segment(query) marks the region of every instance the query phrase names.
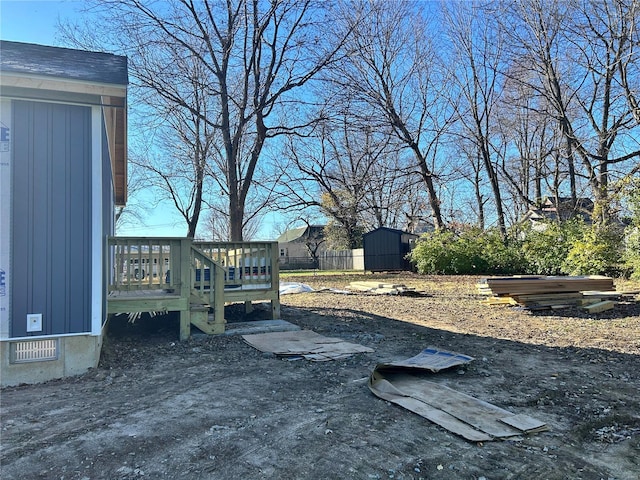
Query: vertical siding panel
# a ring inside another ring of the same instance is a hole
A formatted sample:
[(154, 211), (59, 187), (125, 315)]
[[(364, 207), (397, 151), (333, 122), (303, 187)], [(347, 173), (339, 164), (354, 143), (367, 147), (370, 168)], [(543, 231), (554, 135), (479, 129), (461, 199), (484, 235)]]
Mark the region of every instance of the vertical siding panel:
[(28, 239), (30, 256), (26, 259), (29, 274), (28, 288), (32, 295), (29, 313), (43, 313), (43, 331), (49, 331), (51, 323), (50, 305), (47, 301), (48, 290), (46, 286), (49, 282), (49, 244), (50, 240), (48, 224), (49, 193), (50, 173), (47, 160), (50, 145), (49, 112), (42, 109), (40, 105), (34, 104), (33, 128), (29, 139), (33, 149), (31, 159), (33, 167), (28, 173), (32, 183), (31, 198), (26, 200), (32, 202), (31, 215), (28, 220), (32, 228), (32, 236)]
[[(101, 239), (101, 252), (103, 252), (103, 274), (102, 272), (103, 285), (107, 285), (110, 274), (105, 255), (111, 255), (107, 247), (107, 236), (115, 234), (115, 201), (114, 197), (115, 187), (113, 183), (115, 175), (112, 171), (112, 162), (108, 161), (102, 161), (102, 229), (103, 235)], [(102, 142), (102, 159), (110, 158), (110, 154), (108, 148), (108, 141), (106, 129), (104, 121), (101, 122)], [(102, 295), (102, 310), (101, 314), (102, 322), (102, 327), (107, 318), (107, 299), (105, 295)]]
[(43, 313), (43, 331), (34, 335), (91, 332), (90, 305), (91, 279), (90, 264), (91, 186), (91, 109), (87, 107), (20, 101), (14, 101), (14, 183), (12, 237), (14, 267), (12, 277), (14, 287), (12, 299), (11, 337), (26, 336), (26, 313)]
[(30, 164), (32, 158), (30, 136), (30, 130), (32, 126), (32, 112), (28, 109), (17, 109), (15, 101), (12, 107), (12, 121), (13, 125), (12, 140), (12, 183), (13, 187), (11, 213), (12, 211), (12, 225), (11, 229), (12, 243), (12, 266), (11, 273), (12, 279), (10, 336), (24, 336), (26, 332), (26, 316), (31, 299), (31, 292), (28, 286), (29, 275), (27, 262), (29, 247), (28, 239), (31, 238), (31, 222), (27, 220), (31, 217), (31, 204), (28, 200), (30, 196), (30, 177), (29, 172), (33, 170)]
[(67, 291), (69, 310), (69, 328), (73, 331), (90, 331), (91, 327), (90, 323), (91, 261), (91, 192), (91, 146), (90, 109), (86, 109), (71, 111), (71, 123), (78, 132), (69, 143), (70, 154), (69, 177), (71, 186), (68, 190), (70, 207), (68, 211), (69, 219), (69, 255), (73, 257), (69, 280), (69, 287)]
[(57, 105), (51, 105), (52, 117), (55, 121), (50, 128), (52, 140), (50, 147), (50, 164), (53, 166), (51, 176), (52, 191), (50, 216), (51, 248), (53, 254), (50, 258), (50, 280), (52, 300), (52, 312), (57, 321), (52, 325), (52, 333), (62, 333), (68, 330), (64, 324), (64, 320), (68, 315), (68, 311), (65, 293), (68, 289), (68, 264), (70, 260), (67, 254), (68, 221), (67, 216), (69, 205), (66, 196), (68, 188), (67, 175), (69, 160), (69, 155), (66, 138), (68, 129), (64, 107)]

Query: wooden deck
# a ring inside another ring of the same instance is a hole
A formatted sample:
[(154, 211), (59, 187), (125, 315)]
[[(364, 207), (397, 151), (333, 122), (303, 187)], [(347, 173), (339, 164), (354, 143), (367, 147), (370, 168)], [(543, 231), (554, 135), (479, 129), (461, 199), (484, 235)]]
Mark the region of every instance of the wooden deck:
[(231, 302), (244, 302), (248, 312), (253, 301), (270, 301), (273, 320), (280, 318), (278, 253), (277, 242), (195, 242), (187, 238), (109, 237), (109, 254), (105, 260), (109, 277), (107, 299), (107, 314), (159, 311), (169, 312), (174, 311), (180, 312), (180, 339), (189, 339), (191, 324), (208, 334), (220, 334), (225, 332), (224, 305)]

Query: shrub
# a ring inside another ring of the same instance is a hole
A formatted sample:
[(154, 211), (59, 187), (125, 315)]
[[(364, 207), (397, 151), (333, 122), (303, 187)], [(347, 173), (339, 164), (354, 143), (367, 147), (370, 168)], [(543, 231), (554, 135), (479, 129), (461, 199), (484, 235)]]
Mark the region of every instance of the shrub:
[(601, 274), (614, 275), (619, 272), (619, 265), (622, 253), (622, 239), (620, 233), (614, 227), (595, 226), (584, 230), (581, 236), (573, 241), (566, 258), (562, 263), (562, 272), (571, 275), (594, 275)]
[(582, 275), (599, 274), (616, 275), (624, 265), (635, 278), (640, 278), (640, 229), (636, 229), (625, 238), (627, 248), (623, 255), (621, 233), (615, 228), (586, 225), (581, 219), (561, 222), (547, 222), (542, 229), (528, 229), (519, 235), (512, 233), (505, 242), (497, 229), (482, 230), (475, 227), (467, 227), (457, 232), (449, 231), (438, 231), (423, 235), (410, 255), (410, 259), (416, 264), (419, 274), (495, 274), (510, 275), (514, 274), (555, 275)]
[(551, 221), (544, 223), (541, 229), (534, 230), (530, 228), (525, 231), (522, 243), (522, 253), (527, 273), (537, 275), (559, 275), (563, 273), (562, 266), (572, 247), (573, 242), (581, 236), (586, 227), (581, 220), (573, 220), (560, 223)]
[(483, 252), (487, 265), (487, 271), (484, 273), (512, 275), (510, 274), (526, 273), (526, 263), (522, 249), (522, 242), (514, 235), (510, 235), (505, 242), (497, 229), (493, 229), (485, 232), (482, 236), (484, 245)]
[(410, 258), (416, 265), (419, 273), (426, 274), (508, 274), (522, 272), (522, 259), (517, 242), (504, 242), (498, 230), (488, 230), (484, 231), (476, 227), (468, 227), (459, 232), (445, 231), (437, 231), (423, 235), (412, 252)]
[(624, 237), (624, 243), (623, 266), (626, 273), (635, 279), (640, 279), (640, 178), (627, 178), (622, 191), (627, 203), (629, 216), (627, 220), (629, 224), (625, 230)]
[(411, 261), (415, 264), (419, 273), (424, 274), (439, 274), (450, 273), (451, 255), (451, 245), (456, 238), (452, 232), (439, 230), (434, 232), (424, 234), (417, 243), (415, 247), (410, 254)]
[(625, 236), (624, 241), (625, 247), (623, 257), (623, 263), (625, 271), (631, 278), (640, 280), (640, 227), (633, 225), (625, 229)]

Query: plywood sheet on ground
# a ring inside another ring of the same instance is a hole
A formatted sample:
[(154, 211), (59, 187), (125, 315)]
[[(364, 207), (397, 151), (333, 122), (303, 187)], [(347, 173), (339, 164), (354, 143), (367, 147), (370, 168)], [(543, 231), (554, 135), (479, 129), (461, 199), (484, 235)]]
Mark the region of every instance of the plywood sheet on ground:
[(334, 360), (347, 357), (356, 353), (369, 353), (374, 351), (373, 349), (338, 338), (326, 337), (309, 330), (298, 330), (300, 331), (277, 332), (241, 336), (248, 344), (261, 351), (283, 356), (300, 356), (313, 361), (323, 361)]
[(369, 381), (369, 388), (378, 397), (403, 407), (470, 441), (487, 441), (515, 437), (524, 434), (547, 430), (547, 424), (526, 415), (516, 414), (466, 394), (429, 380), (423, 375), (416, 374), (420, 369), (411, 364), (403, 366), (406, 361), (378, 365), (371, 375)]

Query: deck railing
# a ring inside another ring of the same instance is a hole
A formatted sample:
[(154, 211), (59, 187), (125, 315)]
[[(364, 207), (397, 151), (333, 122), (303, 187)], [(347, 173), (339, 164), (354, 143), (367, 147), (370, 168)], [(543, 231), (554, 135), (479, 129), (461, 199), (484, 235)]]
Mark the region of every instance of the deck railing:
[(272, 283), (277, 283), (278, 279), (277, 243), (273, 242), (194, 242), (194, 246), (220, 265), (225, 268), (225, 287), (230, 288), (247, 286), (271, 288)]
[(179, 291), (181, 286), (182, 244), (185, 240), (177, 238), (124, 237), (108, 237), (108, 257), (107, 262), (109, 275), (108, 292), (119, 291), (152, 290), (164, 290)]
[(272, 318), (280, 318), (278, 254), (277, 242), (195, 242), (188, 238), (124, 237), (109, 237), (105, 265), (108, 276), (109, 311), (113, 313), (126, 312), (141, 312), (157, 310), (179, 310), (184, 318), (188, 318), (188, 310), (212, 308), (217, 322), (224, 322), (224, 303), (243, 301), (249, 310), (253, 300), (271, 300)]
[[(197, 289), (208, 289), (211, 277), (210, 268), (222, 267), (225, 288), (236, 288), (246, 286), (271, 288), (273, 283), (278, 283), (278, 275), (277, 242), (195, 242), (185, 238), (133, 237), (108, 237), (109, 291), (162, 290), (179, 291), (183, 283), (182, 275), (187, 270), (191, 270), (192, 278), (188, 285), (197, 285)], [(201, 252), (206, 258), (190, 253), (194, 249)], [(206, 259), (213, 261), (215, 265), (209, 264)]]

